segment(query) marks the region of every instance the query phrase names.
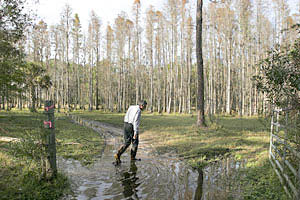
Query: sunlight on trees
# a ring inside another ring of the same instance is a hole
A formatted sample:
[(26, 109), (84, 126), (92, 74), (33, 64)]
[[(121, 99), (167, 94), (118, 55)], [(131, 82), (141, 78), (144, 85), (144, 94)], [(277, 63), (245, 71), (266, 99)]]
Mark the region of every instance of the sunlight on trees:
[[(83, 30), (80, 16), (72, 11), (71, 5), (67, 5), (62, 9), (61, 20), (51, 27), (42, 20), (29, 29), (25, 29), (26, 15), (19, 15), (19, 25), (14, 26), (16, 31), (6, 31), (9, 22), (1, 23), (2, 31), (1, 37), (15, 38), (10, 40), (2, 40), (1, 51), (2, 61), (0, 85), (2, 108), (17, 106), (26, 107), (32, 104), (32, 89), (35, 89), (37, 107), (41, 106), (44, 99), (49, 98), (54, 99), (58, 112), (62, 108), (70, 110), (75, 109), (81, 109), (113, 111), (124, 112), (128, 106), (135, 103), (140, 99), (147, 99), (149, 103), (149, 112), (192, 113), (200, 106), (203, 114), (212, 115), (222, 113), (244, 116), (249, 116), (269, 112), (270, 106), (266, 93), (260, 92), (251, 80), (253, 76), (258, 75), (260, 67), (256, 64), (267, 57), (266, 52), (277, 44), (284, 45), (289, 44), (297, 38), (297, 31), (283, 31), (288, 29), (299, 20), (299, 15), (290, 15), (290, 9), (287, 3), (276, 1), (272, 2), (272, 6), (266, 7), (266, 3), (260, 0), (253, 1), (243, 0), (238, 1), (210, 2), (204, 4), (202, 15), (202, 54), (203, 82), (198, 83), (196, 57), (200, 55), (196, 48), (196, 16), (194, 12), (196, 7), (196, 1), (168, 0), (161, 10), (149, 6), (144, 14), (141, 9), (142, 1), (136, 0), (132, 2), (132, 13), (123, 12), (116, 16), (116, 20), (104, 27), (99, 17), (92, 10), (88, 30)], [(25, 60), (38, 64), (45, 69), (53, 84), (48, 90), (42, 90), (39, 85), (35, 88), (23, 88), (21, 78), (22, 74), (15, 63)], [(203, 99), (198, 102), (198, 89), (202, 89)], [(269, 17), (268, 12), (275, 12), (274, 18)], [(18, 5), (22, 5), (22, 1), (11, 1)], [(18, 14), (18, 6), (12, 14)], [(0, 4), (5, 7), (9, 5)], [(4, 9), (3, 14), (8, 11)]]

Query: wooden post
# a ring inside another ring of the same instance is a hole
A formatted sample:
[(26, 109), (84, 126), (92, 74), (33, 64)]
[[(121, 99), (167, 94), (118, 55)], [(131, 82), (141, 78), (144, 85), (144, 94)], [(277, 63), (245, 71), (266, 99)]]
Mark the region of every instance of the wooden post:
[[(297, 180), (298, 178), (298, 183), (297, 187), (300, 188), (300, 162), (299, 160), (299, 164), (298, 168), (299, 166), (298, 171), (298, 175)], [(297, 199), (300, 199), (300, 190), (298, 193)]]
[(54, 105), (52, 100), (48, 101), (45, 101), (44, 112), (44, 114), (47, 116), (46, 120), (48, 121), (44, 121), (44, 126), (46, 129), (46, 145), (47, 157), (50, 164), (50, 167), (51, 177), (55, 177), (57, 173), (56, 156), (56, 146), (55, 137), (54, 118)]
[(269, 155), (269, 159), (272, 159), (271, 155), (272, 151), (273, 140), (273, 136), (274, 124), (273, 126), (274, 120), (274, 109), (270, 112), (272, 113), (271, 120), (271, 127), (270, 136), (270, 140)]

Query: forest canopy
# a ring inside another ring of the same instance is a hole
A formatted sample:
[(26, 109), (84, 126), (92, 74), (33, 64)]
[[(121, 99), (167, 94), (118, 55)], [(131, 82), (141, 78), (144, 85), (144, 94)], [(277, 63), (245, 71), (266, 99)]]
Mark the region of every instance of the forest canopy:
[[(114, 20), (105, 24), (97, 13), (97, 8), (90, 12), (87, 29), (83, 25), (82, 16), (74, 12), (71, 5), (66, 4), (61, 10), (61, 14), (55, 24), (49, 24), (44, 20), (30, 21), (28, 16), (22, 12), (26, 0), (1, 0), (1, 15), (4, 20), (0, 24), (1, 32), (0, 58), (1, 70), (0, 79), (1, 107), (8, 109), (12, 107), (27, 108), (41, 107), (45, 99), (54, 99), (57, 109), (82, 109), (124, 112), (128, 106), (136, 103), (141, 99), (147, 99), (149, 112), (192, 113), (197, 109), (197, 89), (196, 44), (195, 1), (165, 0), (161, 8), (150, 7), (142, 8), (143, 1), (132, 1), (130, 13), (121, 12)], [(298, 33), (294, 30), (288, 31), (299, 19), (299, 15), (293, 13), (290, 5), (287, 1), (234, 0), (215, 3), (209, 1), (203, 5), (203, 15), (202, 34), (205, 114), (225, 113), (251, 116), (270, 112), (270, 102), (266, 92), (261, 92), (252, 80), (253, 76), (259, 76), (262, 64), (257, 64), (268, 57), (265, 53), (279, 44), (281, 49), (295, 41)], [(41, 72), (50, 77), (52, 86), (45, 90), (42, 86), (29, 87), (25, 68), (33, 65), (41, 67)], [(275, 13), (272, 19), (268, 13)]]

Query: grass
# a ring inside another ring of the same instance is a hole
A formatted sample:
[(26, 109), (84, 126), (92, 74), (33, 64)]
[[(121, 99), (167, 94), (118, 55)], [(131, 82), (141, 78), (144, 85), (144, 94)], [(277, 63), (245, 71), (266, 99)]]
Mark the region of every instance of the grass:
[(57, 150), (58, 154), (66, 158), (72, 158), (80, 161), (83, 165), (87, 165), (93, 163), (101, 153), (104, 147), (104, 140), (100, 137), (98, 133), (97, 133), (91, 129), (72, 123), (69, 118), (65, 117), (66, 116), (62, 116), (58, 118), (56, 124), (57, 128), (56, 133), (56, 137), (58, 141)]
[[(63, 174), (58, 174), (57, 179), (47, 180), (42, 180), (39, 160), (35, 159), (34, 155), (38, 150), (35, 148), (27, 154), (21, 153), (16, 150), (19, 143), (15, 143), (4, 141), (0, 141), (0, 199), (57, 199), (61, 197), (66, 193), (70, 192), (69, 181)], [(72, 123), (68, 118), (61, 114), (55, 114), (55, 129), (57, 145), (57, 155), (66, 158), (71, 158), (79, 160), (84, 166), (92, 163), (96, 160), (103, 148), (104, 141), (97, 133), (90, 129)], [(12, 111), (8, 112), (0, 112), (0, 137), (7, 137), (23, 139), (38, 139), (42, 129), (41, 126), (44, 116), (40, 113), (31, 113), (27, 111)]]
[[(195, 167), (200, 167), (208, 163), (220, 158), (220, 156), (226, 156), (230, 155), (240, 159), (254, 159), (258, 161), (256, 155), (267, 153), (268, 150), (269, 140), (268, 128), (257, 118), (245, 118), (221, 117), (216, 123), (212, 124), (211, 123), (209, 128), (199, 129), (195, 126), (196, 116), (186, 115), (163, 115), (143, 113), (140, 130), (141, 132), (141, 140), (147, 141), (153, 144), (159, 153), (176, 152), (180, 157), (188, 159), (189, 163)], [(121, 128), (123, 125), (123, 120), (124, 114), (93, 112), (80, 112), (78, 111), (74, 113), (86, 118), (97, 120), (102, 122), (109, 123)], [(266, 159), (261, 157), (258, 159)]]
[[(228, 116), (218, 116), (213, 123), (209, 124), (209, 127), (200, 129), (195, 126), (197, 116), (169, 114), (160, 115), (156, 113), (152, 114), (143, 112), (142, 117), (140, 131), (140, 140), (146, 141), (154, 146), (157, 152), (161, 154), (168, 153), (173, 153), (183, 159), (190, 165), (195, 168), (201, 168), (211, 163), (226, 157), (231, 157), (237, 160), (247, 160), (247, 164), (240, 181), (243, 183), (244, 199), (278, 199), (282, 200), (287, 198), (281, 185), (268, 160), (269, 138), (269, 121), (258, 117), (244, 118), (240, 118)], [(86, 118), (112, 124), (113, 125), (122, 128), (124, 113), (105, 113), (96, 111), (90, 112), (76, 111), (72, 113)]]

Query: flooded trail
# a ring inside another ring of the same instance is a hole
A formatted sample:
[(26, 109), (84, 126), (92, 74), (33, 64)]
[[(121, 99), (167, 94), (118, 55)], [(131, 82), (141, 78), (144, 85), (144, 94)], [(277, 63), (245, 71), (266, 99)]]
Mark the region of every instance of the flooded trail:
[(100, 122), (81, 119), (76, 116), (71, 116), (75, 122), (85, 126), (91, 127), (105, 138), (106, 144), (100, 159), (91, 166), (87, 167), (82, 166), (77, 160), (58, 160), (59, 169), (65, 173), (73, 182), (74, 195), (66, 197), (66, 199), (78, 199), (82, 200), (89, 199), (181, 199), (199, 199), (202, 195), (196, 193), (203, 190), (198, 188), (198, 172), (185, 165), (183, 162), (174, 157), (165, 156), (154, 153), (150, 144), (140, 141), (137, 157), (142, 159), (140, 161), (130, 162), (130, 152), (128, 149), (122, 156), (122, 165), (115, 167), (112, 163), (114, 160), (113, 156), (116, 152), (122, 142), (122, 130)]

